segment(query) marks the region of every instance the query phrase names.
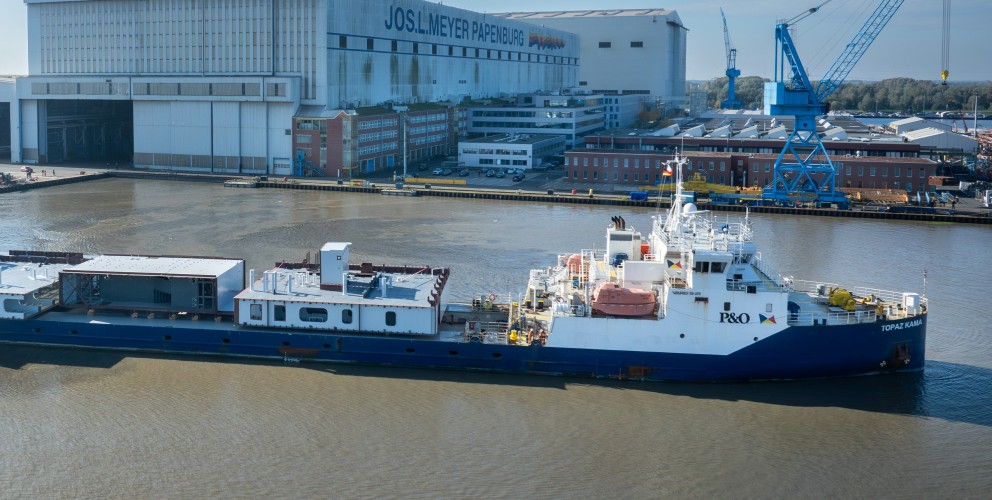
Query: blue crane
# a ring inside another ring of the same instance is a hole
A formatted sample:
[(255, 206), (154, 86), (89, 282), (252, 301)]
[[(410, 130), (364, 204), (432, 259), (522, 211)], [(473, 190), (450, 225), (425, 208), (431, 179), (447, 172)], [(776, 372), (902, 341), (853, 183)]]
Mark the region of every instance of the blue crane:
[(829, 112), (829, 103), (825, 101), (844, 81), (865, 52), (905, 0), (883, 0), (814, 88), (800, 59), (795, 45), (789, 33), (790, 26), (818, 11), (826, 2), (810, 9), (787, 21), (777, 24), (775, 30), (776, 48), (774, 81), (766, 83), (764, 89), (764, 113), (772, 115), (792, 115), (795, 119), (793, 130), (776, 160), (773, 184), (763, 190), (763, 198), (780, 202), (809, 201), (824, 204), (835, 204), (845, 209), (850, 204), (845, 195), (835, 189), (834, 166), (817, 133), (817, 118)]
[(741, 104), (735, 97), (735, 80), (741, 73), (736, 67), (736, 49), (733, 45), (730, 39), (726, 18), (721, 7), (720, 10), (721, 16), (723, 23), (723, 30), (727, 62), (727, 68), (725, 73), (728, 78), (728, 98), (721, 102), (721, 108), (726, 109), (739, 109)]

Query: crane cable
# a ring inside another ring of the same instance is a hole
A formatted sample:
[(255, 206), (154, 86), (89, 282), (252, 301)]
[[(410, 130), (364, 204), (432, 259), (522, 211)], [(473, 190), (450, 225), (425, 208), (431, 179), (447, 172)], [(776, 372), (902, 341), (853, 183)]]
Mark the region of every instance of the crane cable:
[(951, 0), (943, 0), (943, 19), (942, 34), (941, 73), (942, 85), (947, 85), (947, 79), (949, 75), (950, 34), (950, 22)]

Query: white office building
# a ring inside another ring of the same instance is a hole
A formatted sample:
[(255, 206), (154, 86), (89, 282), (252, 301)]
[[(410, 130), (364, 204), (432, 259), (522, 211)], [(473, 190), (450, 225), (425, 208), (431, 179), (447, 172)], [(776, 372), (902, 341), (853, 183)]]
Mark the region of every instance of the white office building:
[(475, 134), (547, 135), (563, 135), (567, 147), (574, 147), (585, 134), (603, 129), (605, 124), (603, 95), (556, 94), (518, 94), (514, 102), (496, 101), (468, 107), (468, 132)]
[(512, 168), (528, 170), (540, 164), (545, 158), (563, 153), (565, 149), (565, 141), (562, 135), (516, 135), (500, 134), (493, 136), (486, 136), (461, 140), (458, 145), (458, 158), (459, 164), (470, 167), (495, 168), (501, 169)]
[(683, 107), (686, 103), (686, 37), (687, 31), (676, 11), (664, 9), (613, 9), (603, 10), (497, 13), (494, 15), (578, 34), (580, 38), (579, 56), (582, 62), (579, 73), (579, 87), (595, 94), (632, 94), (647, 97), (660, 105)]
[(293, 153), (291, 129), (295, 112), (304, 105), (338, 109), (495, 97), (507, 93), (559, 90), (577, 86), (579, 61), (578, 36), (566, 32), (419, 0), (238, 0), (23, 0), (28, 6), (29, 77), (18, 79), (10, 117), (12, 128), (11, 160), (24, 162), (97, 161), (133, 163), (138, 167), (195, 171), (287, 174)]

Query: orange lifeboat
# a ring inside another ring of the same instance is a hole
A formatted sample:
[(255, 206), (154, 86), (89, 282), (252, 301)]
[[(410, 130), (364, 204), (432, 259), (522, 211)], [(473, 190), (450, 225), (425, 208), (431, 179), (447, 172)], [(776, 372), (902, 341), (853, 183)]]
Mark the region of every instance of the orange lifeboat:
[(582, 258), (580, 254), (573, 254), (568, 257), (567, 262), (567, 269), (570, 274), (577, 274), (581, 272), (582, 268)]
[(616, 316), (640, 316), (652, 314), (655, 304), (655, 298), (652, 292), (638, 289), (622, 288), (614, 283), (604, 283), (597, 287), (592, 297), (592, 307), (594, 311)]

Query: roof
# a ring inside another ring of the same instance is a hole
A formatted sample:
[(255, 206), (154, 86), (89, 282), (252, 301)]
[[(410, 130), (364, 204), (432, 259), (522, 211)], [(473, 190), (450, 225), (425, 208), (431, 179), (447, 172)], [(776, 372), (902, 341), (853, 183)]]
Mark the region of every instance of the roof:
[(909, 117), (898, 120), (893, 121), (889, 123), (889, 126), (894, 128), (900, 126), (912, 123), (919, 122), (923, 121), (923, 119), (919, 117)]
[(928, 127), (902, 133), (901, 135), (910, 141), (951, 133), (947, 131), (931, 127)]
[(168, 257), (121, 255), (102, 255), (80, 264), (66, 269), (66, 273), (81, 273), (115, 275), (137, 275), (203, 277), (218, 277), (235, 267), (239, 266), (243, 267), (244, 261), (239, 259), (228, 259), (205, 257)]
[[(35, 292), (40, 289), (52, 284), (58, 276), (59, 271), (68, 266), (64, 264), (44, 264), (25, 262), (0, 262), (0, 295), (27, 295)], [(4, 309), (0, 303), (0, 312)]]
[(337, 109), (330, 109), (322, 105), (301, 105), (293, 117), (298, 118), (333, 118), (343, 112), (343, 110)]
[(539, 19), (562, 18), (617, 17), (654, 16), (666, 16), (675, 12), (667, 9), (609, 9), (607, 10), (586, 10), (564, 11), (528, 12), (516, 12), (492, 14), (510, 19)]
[(561, 136), (557, 135), (549, 136), (545, 134), (535, 135), (520, 135), (499, 134), (495, 135), (489, 135), (480, 137), (464, 139), (458, 142), (461, 144), (537, 144), (546, 141), (558, 141), (563, 140)]
[[(328, 305), (332, 304), (419, 307), (424, 308), (431, 307), (429, 299), (435, 291), (435, 284), (440, 280), (438, 276), (430, 273), (412, 274), (390, 273), (378, 273), (374, 276), (364, 276), (351, 272), (348, 279), (348, 294), (338, 290), (328, 290), (320, 288), (318, 275), (304, 271), (291, 271), (283, 269), (271, 269), (277, 279), (275, 289), (267, 289), (262, 279), (257, 279), (249, 288), (242, 291), (236, 296), (236, 300), (274, 300)], [(372, 281), (379, 283), (371, 287)]]

